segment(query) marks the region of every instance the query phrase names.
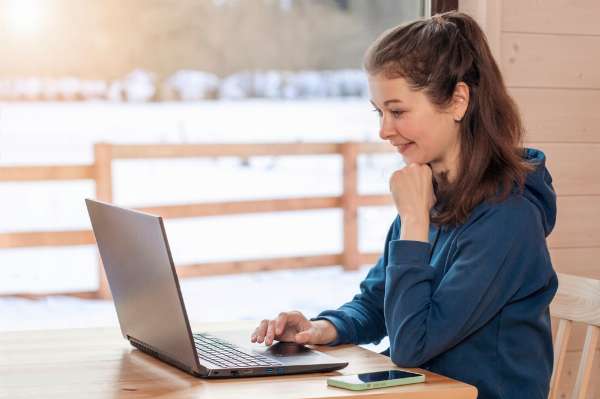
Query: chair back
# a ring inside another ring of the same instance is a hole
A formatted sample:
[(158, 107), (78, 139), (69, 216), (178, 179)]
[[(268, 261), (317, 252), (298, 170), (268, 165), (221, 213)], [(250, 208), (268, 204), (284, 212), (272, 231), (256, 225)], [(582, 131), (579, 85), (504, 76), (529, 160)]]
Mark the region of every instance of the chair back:
[(559, 322), (554, 342), (554, 364), (553, 373), (550, 385), (550, 392), (549, 399), (554, 399), (558, 397), (558, 389), (567, 351), (569, 337), (571, 333), (573, 322), (583, 322), (587, 327), (585, 339), (574, 388), (571, 397), (573, 399), (586, 399), (591, 379), (593, 362), (600, 335), (600, 280), (558, 273), (559, 284), (557, 293), (550, 307), (552, 317), (557, 318)]

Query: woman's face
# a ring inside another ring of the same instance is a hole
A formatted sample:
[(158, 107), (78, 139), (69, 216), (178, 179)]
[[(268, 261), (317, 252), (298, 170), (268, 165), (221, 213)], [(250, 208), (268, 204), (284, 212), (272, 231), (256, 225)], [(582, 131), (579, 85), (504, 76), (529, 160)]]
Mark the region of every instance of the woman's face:
[(404, 78), (388, 79), (379, 74), (368, 77), (370, 92), (372, 97), (371, 101), (379, 115), (380, 127), (380, 137), (394, 145), (401, 154), (406, 163), (430, 164), (434, 172), (449, 170), (455, 171), (459, 148), (459, 125), (454, 118), (460, 119), (464, 114), (459, 107), (451, 107), (443, 111), (438, 110), (428, 99), (422, 91), (415, 91), (411, 89)]

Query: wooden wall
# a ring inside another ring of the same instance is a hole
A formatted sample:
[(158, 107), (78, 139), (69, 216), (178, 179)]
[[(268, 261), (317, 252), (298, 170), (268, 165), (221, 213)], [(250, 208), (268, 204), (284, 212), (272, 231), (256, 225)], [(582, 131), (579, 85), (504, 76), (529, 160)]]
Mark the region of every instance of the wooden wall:
[[(518, 104), (527, 130), (526, 145), (544, 150), (548, 159), (548, 164), (558, 196), (558, 215), (556, 228), (548, 240), (554, 266), (557, 271), (600, 279), (600, 60), (600, 2), (593, 0), (568, 1), (564, 0), (461, 0), (458, 8), (475, 17), (484, 29), (510, 92)], [(565, 368), (564, 384), (560, 393), (567, 393), (574, 381), (583, 340), (583, 327), (579, 325), (570, 346)], [(597, 353), (593, 372), (590, 398), (600, 399), (600, 361)]]

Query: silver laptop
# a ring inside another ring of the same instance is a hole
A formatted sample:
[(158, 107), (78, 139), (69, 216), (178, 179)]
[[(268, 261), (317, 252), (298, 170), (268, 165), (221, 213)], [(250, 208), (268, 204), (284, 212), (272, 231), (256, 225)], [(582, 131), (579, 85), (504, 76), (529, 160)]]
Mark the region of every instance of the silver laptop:
[[(123, 336), (136, 348), (195, 376), (208, 378), (258, 376), (331, 371), (345, 367), (348, 363), (298, 344), (279, 342), (271, 346), (258, 349), (243, 348), (224, 339), (207, 333), (192, 333), (170, 250), (162, 218), (157, 216), (122, 208), (86, 198), (86, 204), (116, 309)], [(219, 306), (219, 298), (215, 298), (205, 306)]]

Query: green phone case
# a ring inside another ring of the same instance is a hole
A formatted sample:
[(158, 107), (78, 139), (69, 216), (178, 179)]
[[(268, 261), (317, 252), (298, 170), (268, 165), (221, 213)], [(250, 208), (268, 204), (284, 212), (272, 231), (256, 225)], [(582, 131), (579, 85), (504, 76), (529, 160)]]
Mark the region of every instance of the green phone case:
[(338, 377), (327, 378), (327, 385), (340, 388), (356, 391), (366, 390), (380, 388), (403, 385), (425, 382), (425, 375), (419, 375), (419, 376), (375, 382), (356, 383), (352, 383), (339, 379), (344, 376)]

